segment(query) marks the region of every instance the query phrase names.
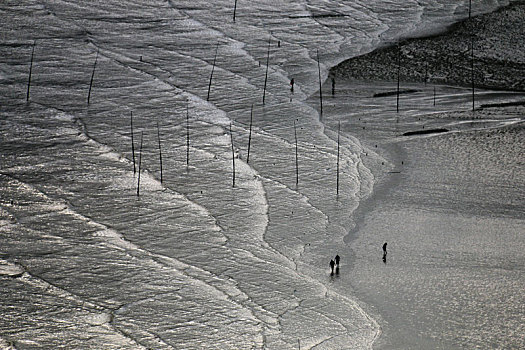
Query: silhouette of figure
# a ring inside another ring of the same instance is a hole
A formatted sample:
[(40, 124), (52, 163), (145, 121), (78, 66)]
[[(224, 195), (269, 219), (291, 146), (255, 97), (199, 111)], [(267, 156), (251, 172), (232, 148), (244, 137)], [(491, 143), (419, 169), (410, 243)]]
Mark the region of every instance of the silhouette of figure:
[(335, 258), (335, 262), (338, 267), (339, 265), (340, 259), (339, 255), (336, 255)]
[(385, 256), (387, 253), (387, 244), (386, 241), (383, 245), (383, 252)]
[(334, 260), (330, 260), (331, 275), (335, 274), (334, 273), (334, 268), (335, 264)]
[(292, 78), (290, 82), (291, 88), (292, 89), (290, 89), (293, 94), (294, 90), (294, 78)]

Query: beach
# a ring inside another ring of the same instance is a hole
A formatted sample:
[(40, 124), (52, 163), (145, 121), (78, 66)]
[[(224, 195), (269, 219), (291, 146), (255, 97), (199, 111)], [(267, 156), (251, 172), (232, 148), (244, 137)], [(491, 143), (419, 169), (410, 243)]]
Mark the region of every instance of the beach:
[[(350, 248), (343, 253), (352, 266), (351, 274), (342, 276), (342, 284), (351, 286), (359, 298), (369, 306), (366, 310), (378, 318), (384, 332), (374, 347), (380, 349), (464, 348), (492, 346), (496, 348), (522, 348), (523, 302), (521, 290), (523, 265), (523, 177), (521, 162), (521, 145), (523, 141), (523, 124), (504, 126), (507, 118), (521, 117), (523, 110), (513, 111), (500, 111), (503, 121), (499, 126), (451, 132), (438, 135), (405, 137), (398, 135), (395, 140), (375, 140), (392, 164), (375, 188), (372, 196), (356, 210), (356, 228), (344, 239)], [(383, 262), (381, 247), (384, 242), (388, 242), (388, 254)], [(494, 113), (481, 113), (477, 115), (482, 121), (488, 117), (493, 123)], [(455, 123), (462, 123), (461, 119), (451, 118), (442, 124)]]
[[(425, 85), (418, 74), (401, 78), (403, 92), (396, 107), (396, 74), (389, 68), (379, 69), (389, 74), (353, 76), (347, 72), (372, 71), (375, 48), (387, 55), (379, 61), (388, 62), (393, 51), (383, 47), (415, 35), (441, 32), (467, 17), (468, 3), (437, 0), (399, 3), (377, 0), (364, 4), (351, 2), (265, 1), (242, 3), (234, 10), (230, 1), (21, 1), (1, 3), (0, 14), (6, 29), (0, 36), (0, 291), (0, 349), (56, 349), (383, 349), (487, 347), (523, 347), (523, 234), (523, 113), (520, 71), (523, 65), (518, 47), (498, 47), (513, 62), (482, 90), (477, 85), (473, 114), (469, 80), (438, 80), (438, 65)], [(519, 33), (522, 4), (494, 14)], [(509, 4), (505, 0), (479, 3), (472, 14), (482, 16)], [(342, 258), (338, 273), (330, 274), (329, 262), (337, 254)], [(383, 262), (381, 246), (388, 241), (388, 255)], [(335, 95), (331, 94), (331, 76), (335, 76)]]
[[(338, 89), (330, 107), (338, 118), (345, 118), (345, 128), (389, 160), (378, 172), (380, 180), (375, 184), (373, 194), (355, 211), (356, 225), (345, 240), (350, 249), (345, 253), (351, 255), (352, 273), (344, 278), (344, 284), (352, 287), (359, 298), (370, 307), (365, 309), (381, 320), (383, 334), (373, 348), (393, 349), (523, 348), (524, 315), (522, 294), (525, 239), (523, 149), (525, 145), (523, 115), (522, 73), (509, 74), (503, 67), (514, 67), (523, 72), (520, 44), (508, 44), (516, 36), (505, 36), (509, 26), (519, 33), (524, 28), (513, 20), (522, 17), (523, 4), (474, 19), (475, 23), (489, 29), (478, 42), (483, 48), (493, 44), (494, 51), (477, 52), (477, 62), (483, 62), (486, 76), (492, 81), (482, 80), (482, 84), (493, 88), (476, 90), (476, 109), (473, 113), (468, 77), (429, 59), (429, 50), (447, 58), (457, 47), (459, 38), (465, 38), (464, 31), (472, 26), (467, 22), (453, 26), (447, 33), (426, 38), (409, 40), (401, 44), (401, 91), (411, 91), (400, 95), (400, 112), (396, 113), (396, 47), (386, 48), (342, 63), (331, 70)], [(366, 114), (347, 113), (358, 103), (364, 103), (374, 110)], [(468, 51), (465, 56), (448, 67), (467, 67)], [(388, 241), (388, 254), (383, 262), (381, 245)], [(495, 52), (503, 56), (492, 66)], [(427, 68), (428, 79), (424, 79)]]

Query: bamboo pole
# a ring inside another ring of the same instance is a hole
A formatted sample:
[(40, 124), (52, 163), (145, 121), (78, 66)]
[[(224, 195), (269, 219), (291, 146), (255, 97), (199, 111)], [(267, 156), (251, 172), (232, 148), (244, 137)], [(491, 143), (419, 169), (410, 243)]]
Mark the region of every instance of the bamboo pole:
[(135, 157), (134, 138), (133, 123), (133, 119), (132, 110), (131, 112), (130, 119), (131, 131), (132, 157), (133, 162), (133, 166), (134, 176), (136, 173), (136, 166)]
[(230, 124), (230, 131), (231, 141), (232, 159), (232, 174), (233, 180), (232, 187), (235, 187), (235, 157), (233, 140), (232, 127), (231, 122)]
[(468, 15), (469, 20), (471, 17), (471, 6), (472, 8), (471, 0), (469, 0), (469, 4)]
[(160, 130), (158, 120), (157, 122), (157, 126), (158, 142), (159, 152), (160, 170), (160, 179), (161, 185), (163, 182), (163, 169), (162, 156), (161, 145), (160, 134)]
[(298, 185), (299, 179), (298, 160), (298, 148), (297, 135), (296, 126), (296, 122), (294, 119), (294, 126), (295, 144), (295, 153), (296, 173), (296, 185)]
[(234, 8), (233, 17), (233, 22), (235, 22), (236, 16), (237, 0), (235, 0)]
[(249, 164), (250, 151), (251, 145), (252, 132), (253, 114), (253, 105), (252, 103), (251, 108), (250, 120), (249, 133), (248, 147), (247, 156), (247, 164)]
[(401, 50), (399, 46), (398, 48), (397, 55), (397, 79), (397, 84), (396, 103), (396, 113), (400, 112), (399, 111), (399, 107), (400, 89), (400, 54)]
[(209, 101), (211, 88), (212, 80), (215, 67), (216, 63), (217, 54), (218, 50), (219, 42), (217, 42), (215, 54), (213, 64), (212, 70), (210, 75), (208, 91), (207, 96), (207, 101)]
[(474, 72), (474, 37), (472, 33), (471, 38), (471, 74), (472, 94), (472, 110), (474, 113), (475, 107), (475, 91)]
[(138, 173), (137, 192), (137, 197), (139, 197), (140, 193), (140, 186), (141, 168), (142, 149), (143, 145), (143, 132), (141, 132), (141, 139), (139, 153), (139, 166)]
[(263, 93), (263, 106), (265, 103), (265, 95), (267, 83), (269, 66), (270, 47), (271, 41), (271, 33), (270, 36), (268, 44), (267, 57), (266, 71)]
[(98, 58), (99, 53), (98, 49), (97, 51), (96, 58), (94, 64), (90, 81), (90, 83), (87, 100), (87, 104), (89, 105), (90, 101), (90, 97), (93, 83), (96, 66)]
[(337, 172), (336, 187), (336, 191), (337, 197), (339, 194), (339, 180), (340, 162), (340, 120), (338, 124), (337, 144)]
[(318, 49), (317, 50), (317, 60), (318, 66), (319, 84), (320, 103), (320, 117), (322, 118), (323, 113), (323, 109), (322, 90), (322, 83), (321, 78), (320, 63)]
[(30, 101), (29, 100), (30, 94), (30, 89), (32, 73), (33, 63), (34, 57), (34, 53), (36, 42), (35, 40), (33, 43), (31, 57), (30, 67), (28, 81), (27, 87), (26, 102)]
[(189, 118), (188, 103), (187, 105), (186, 112), (187, 110), (186, 117), (186, 143), (187, 147), (186, 158), (186, 162), (187, 168), (189, 165), (189, 158), (190, 140), (189, 122)]

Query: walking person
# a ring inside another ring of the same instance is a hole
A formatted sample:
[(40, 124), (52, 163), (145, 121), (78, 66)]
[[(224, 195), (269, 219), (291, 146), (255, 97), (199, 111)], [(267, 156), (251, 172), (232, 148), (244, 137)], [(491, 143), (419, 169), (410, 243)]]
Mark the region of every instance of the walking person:
[(335, 271), (336, 275), (339, 275), (339, 265), (340, 259), (339, 255), (336, 255), (335, 260), (336, 266)]
[(333, 259), (330, 260), (331, 275), (335, 274), (334, 273), (334, 269), (335, 263)]

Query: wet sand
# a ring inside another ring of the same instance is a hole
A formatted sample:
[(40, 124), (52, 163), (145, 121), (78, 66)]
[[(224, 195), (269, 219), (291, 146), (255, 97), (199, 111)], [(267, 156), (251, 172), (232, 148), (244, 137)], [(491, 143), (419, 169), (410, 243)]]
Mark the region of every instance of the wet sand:
[[(382, 164), (372, 164), (377, 178), (373, 193), (354, 213), (355, 225), (345, 239), (347, 246), (342, 259), (349, 262), (351, 271), (340, 274), (338, 282), (341, 288), (350, 288), (382, 326), (382, 335), (374, 345), (380, 349), (525, 348), (525, 296), (523, 292), (525, 264), (525, 173), (522, 154), (525, 147), (525, 109), (520, 102), (525, 98), (522, 93), (510, 94), (477, 90), (475, 113), (470, 111), (469, 91), (438, 85), (438, 102), (433, 111), (430, 85), (424, 84), (426, 62), (413, 54), (418, 50), (424, 58), (432, 50), (447, 57), (473, 24), (482, 25), (490, 35), (480, 36), (479, 45), (494, 48), (480, 58), (485, 68), (478, 82), (504, 90), (523, 89), (523, 60), (521, 46), (508, 44), (515, 40), (514, 33), (524, 31), (524, 5), (520, 4), (453, 26), (452, 32), (426, 39), (410, 40), (401, 45), (405, 57), (411, 56), (410, 71), (402, 70), (402, 85), (416, 91), (402, 97), (400, 113), (395, 112), (395, 96), (386, 96), (377, 101), (367, 89), (376, 92), (395, 91), (395, 49), (384, 49), (343, 63), (330, 71), (336, 76), (338, 90), (328, 109), (337, 118), (344, 118), (344, 129), (387, 160)], [(465, 46), (463, 62), (446, 65), (434, 60), (426, 82), (438, 82), (460, 86), (469, 86), (469, 75), (459, 74), (455, 67), (467, 67), (468, 53)], [(351, 111), (354, 104), (370, 105), (370, 114), (354, 115)], [(381, 246), (388, 241), (388, 255), (383, 262)], [(444, 132), (424, 134), (431, 129), (448, 129)], [(402, 60), (402, 66), (408, 67), (408, 62)]]
[(525, 2), (511, 5), (493, 13), (473, 17), (451, 26), (447, 32), (429, 37), (403, 40), (396, 46), (385, 47), (359, 57), (348, 60), (331, 69), (331, 74), (339, 79), (381, 80), (392, 81), (397, 80), (399, 58), (400, 80), (407, 82), (420, 82), (461, 85), (470, 87), (472, 83), (472, 56), (474, 60), (474, 83), (476, 87), (510, 90), (525, 90), (525, 80), (523, 74), (525, 70), (525, 52), (522, 48), (525, 35)]
[[(376, 187), (374, 194), (359, 210), (358, 225), (354, 234), (347, 236), (347, 242), (355, 255), (353, 269), (347, 280), (360, 298), (371, 306), (371, 312), (379, 317), (384, 333), (376, 347), (381, 349), (468, 348), (490, 344), (497, 348), (523, 348), (524, 317), (523, 306), (525, 300), (520, 286), (524, 284), (525, 255), (523, 254), (525, 225), (524, 215), (525, 175), (514, 162), (519, 159), (518, 150), (524, 147), (525, 128), (523, 123), (519, 126), (487, 131), (475, 131), (429, 137), (417, 137), (406, 142), (381, 145), (397, 165)], [(381, 244), (387, 241), (389, 253), (385, 263), (381, 259)]]

